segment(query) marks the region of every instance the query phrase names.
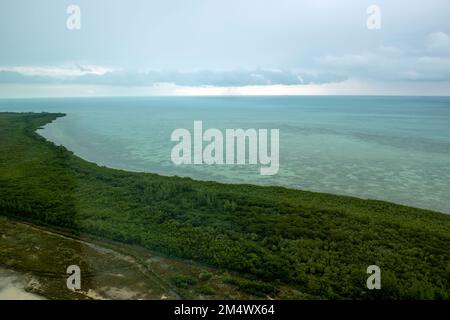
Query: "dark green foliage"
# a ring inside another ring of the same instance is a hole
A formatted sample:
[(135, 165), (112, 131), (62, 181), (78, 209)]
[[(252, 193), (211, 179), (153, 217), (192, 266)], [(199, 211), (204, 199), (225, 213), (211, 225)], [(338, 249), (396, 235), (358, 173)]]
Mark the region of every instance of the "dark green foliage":
[(197, 284), (197, 279), (194, 278), (194, 277), (183, 275), (176, 275), (172, 280), (173, 284), (178, 287), (181, 288), (188, 288), (196, 284)]
[(199, 280), (204, 281), (210, 280), (212, 276), (212, 273), (208, 272), (203, 272), (199, 274)]
[[(135, 173), (101, 167), (78, 158), (64, 148), (55, 146), (33, 132), (63, 114), (24, 114), (0, 113), (0, 214), (44, 224), (65, 228), (80, 233), (88, 233), (106, 238), (139, 245), (169, 255), (191, 259), (244, 274), (254, 279), (233, 284), (251, 294), (270, 295), (280, 285), (289, 286), (307, 295), (324, 298), (387, 299), (449, 299), (450, 216), (444, 214), (383, 202), (273, 187), (262, 187), (247, 185), (225, 185), (220, 183), (195, 181), (189, 178), (165, 177), (153, 174)], [(366, 267), (375, 263), (382, 269), (382, 290), (366, 290)], [(186, 285), (186, 279), (176, 279), (177, 284)]]
[(275, 286), (270, 283), (263, 282), (258, 280), (238, 279), (231, 277), (229, 277), (224, 280), (227, 283), (234, 285), (243, 292), (253, 295), (263, 297), (266, 295), (271, 295), (277, 292)]

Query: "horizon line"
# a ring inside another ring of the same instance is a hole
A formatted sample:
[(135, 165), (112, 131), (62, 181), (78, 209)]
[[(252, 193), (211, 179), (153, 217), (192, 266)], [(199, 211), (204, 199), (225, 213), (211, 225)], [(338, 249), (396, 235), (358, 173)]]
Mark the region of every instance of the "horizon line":
[(40, 99), (70, 99), (105, 98), (174, 98), (186, 98), (190, 97), (194, 98), (209, 97), (229, 97), (233, 98), (240, 97), (416, 97), (420, 98), (421, 97), (450, 98), (450, 95), (420, 95), (388, 94), (278, 94), (266, 94), (268, 95), (260, 94), (256, 95), (248, 94), (229, 94), (219, 95), (221, 94), (213, 95), (183, 95), (114, 95), (82, 96), (42, 96), (20, 97), (0, 97), (0, 100), (17, 100)]

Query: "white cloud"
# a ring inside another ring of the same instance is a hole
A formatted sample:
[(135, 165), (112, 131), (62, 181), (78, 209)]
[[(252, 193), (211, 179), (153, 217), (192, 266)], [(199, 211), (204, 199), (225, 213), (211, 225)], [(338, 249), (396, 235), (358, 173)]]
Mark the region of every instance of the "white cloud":
[(381, 45), (378, 49), (379, 53), (387, 57), (400, 57), (404, 54), (403, 50), (402, 50), (399, 48), (391, 46), (387, 46)]
[(77, 88), (91, 94), (126, 93), (139, 95), (154, 94), (183, 95), (250, 95), (259, 94), (263, 95), (318, 94), (418, 94), (425, 95), (429, 93), (440, 95), (447, 94), (450, 81), (450, 37), (444, 32), (434, 32), (425, 37), (420, 46), (406, 48), (401, 46), (381, 45), (371, 50), (340, 55), (330, 55), (319, 58), (305, 69), (291, 70), (272, 68), (215, 71), (211, 70), (203, 70), (186, 72), (170, 71), (130, 72), (103, 66), (74, 64), (61, 66), (30, 66), (0, 67), (0, 82), (3, 86), (12, 84), (19, 85), (34, 85), (41, 88), (60, 85), (69, 90)]
[(450, 38), (446, 33), (442, 32), (436, 32), (429, 35), (427, 41), (427, 45), (426, 43), (427, 48), (430, 53), (441, 54), (450, 54)]
[(74, 64), (76, 65), (64, 66), (26, 66), (0, 67), (0, 72), (17, 73), (26, 76), (34, 76), (45, 77), (58, 78), (75, 77), (79, 77), (85, 75), (103, 75), (110, 72), (114, 71), (114, 69), (108, 67), (92, 65), (88, 65)]
[(321, 73), (301, 72), (290, 70), (268, 69), (219, 71), (205, 70), (187, 72), (173, 71), (160, 71), (138, 72), (115, 71), (109, 68), (94, 66), (79, 66), (70, 68), (58, 67), (18, 67), (0, 68), (0, 83), (43, 83), (48, 82), (52, 83), (101, 85), (122, 86), (149, 86), (164, 83), (171, 83), (182, 86), (215, 86), (219, 87), (230, 86), (271, 85), (290, 85), (335, 82), (345, 80), (341, 77), (328, 72)]
[(380, 46), (371, 51), (354, 54), (348, 54), (337, 56), (330, 55), (323, 58), (317, 59), (319, 67), (326, 68), (334, 73), (344, 75), (351, 79), (356, 77), (375, 80), (404, 81), (450, 81), (450, 37), (446, 34), (442, 32), (429, 34), (422, 47), (414, 48), (408, 51), (392, 46)]

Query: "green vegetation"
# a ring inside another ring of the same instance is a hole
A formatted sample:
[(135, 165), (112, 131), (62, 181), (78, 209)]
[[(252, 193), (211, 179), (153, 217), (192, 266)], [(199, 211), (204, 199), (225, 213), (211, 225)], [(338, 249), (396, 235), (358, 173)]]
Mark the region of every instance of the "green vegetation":
[[(4, 277), (14, 275), (20, 280), (16, 288), (51, 299), (175, 299), (179, 298), (190, 299), (250, 299), (256, 296), (244, 293), (234, 285), (225, 283), (230, 280), (230, 274), (221, 270), (184, 260), (161, 256), (141, 247), (86, 236), (78, 237), (62, 231), (46, 227), (37, 227), (31, 224), (0, 216), (0, 299), (6, 295), (4, 288), (8, 284)], [(74, 292), (66, 288), (67, 266), (74, 264), (80, 266), (82, 274), (81, 290)], [(195, 279), (186, 287), (179, 287), (172, 281), (179, 279)], [(233, 273), (232, 280), (244, 281), (239, 275)], [(290, 288), (285, 288), (285, 295), (296, 294)], [(209, 279), (199, 277), (199, 273), (210, 275)], [(8, 298), (15, 298), (14, 294), (8, 289)]]
[(274, 296), (276, 293), (276, 289), (274, 285), (260, 281), (256, 280), (238, 279), (232, 277), (224, 278), (225, 283), (228, 283), (233, 285), (243, 292), (257, 296), (261, 296), (263, 297), (267, 295)]
[[(78, 234), (85, 233), (125, 243), (137, 245), (171, 256), (185, 258), (244, 274), (246, 279), (227, 281), (239, 289), (254, 294), (276, 294), (281, 287), (288, 286), (299, 293), (296, 297), (315, 297), (337, 299), (450, 299), (450, 216), (443, 214), (384, 202), (274, 187), (262, 187), (247, 185), (234, 185), (195, 181), (189, 178), (163, 177), (155, 174), (135, 173), (101, 167), (78, 158), (63, 147), (54, 145), (36, 134), (34, 130), (64, 114), (32, 114), (0, 113), (0, 214), (39, 224), (60, 227)], [(382, 273), (382, 290), (366, 290), (366, 267), (372, 264), (380, 266)], [(182, 276), (173, 278), (174, 284), (188, 285), (199, 281), (197, 277), (188, 278)]]

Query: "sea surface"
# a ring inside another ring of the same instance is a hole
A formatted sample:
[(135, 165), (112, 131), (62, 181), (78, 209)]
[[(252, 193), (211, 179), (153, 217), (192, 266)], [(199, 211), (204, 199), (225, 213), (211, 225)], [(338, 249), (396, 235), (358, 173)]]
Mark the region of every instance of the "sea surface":
[[(383, 200), (450, 213), (450, 97), (310, 97), (297, 97), (162, 97), (140, 98), (85, 98), (0, 100), (0, 111), (30, 111), (65, 112), (68, 116), (60, 118), (38, 132), (43, 136), (59, 145), (63, 145), (84, 159), (109, 167), (171, 175), (188, 176), (196, 179), (267, 185), (280, 185), (295, 188)], [(280, 168), (278, 174), (273, 176), (260, 176), (259, 166), (213, 165), (174, 165), (171, 160), (171, 150), (176, 143), (170, 140), (172, 131), (179, 128), (186, 128), (193, 132), (193, 120), (202, 120), (204, 128), (233, 129), (280, 129)]]

